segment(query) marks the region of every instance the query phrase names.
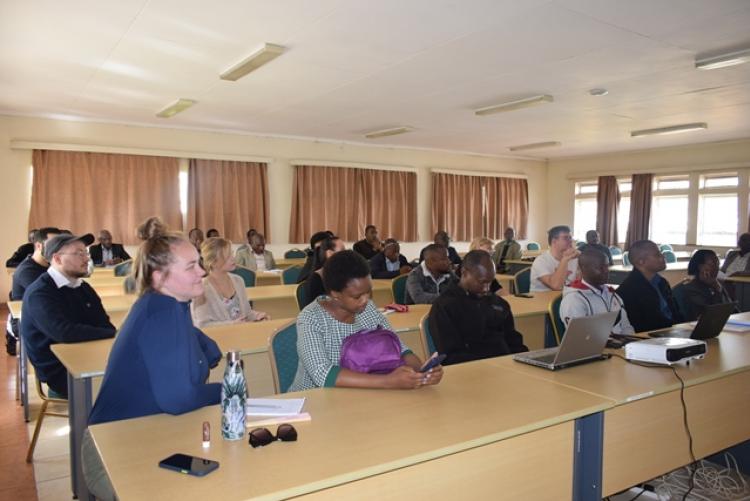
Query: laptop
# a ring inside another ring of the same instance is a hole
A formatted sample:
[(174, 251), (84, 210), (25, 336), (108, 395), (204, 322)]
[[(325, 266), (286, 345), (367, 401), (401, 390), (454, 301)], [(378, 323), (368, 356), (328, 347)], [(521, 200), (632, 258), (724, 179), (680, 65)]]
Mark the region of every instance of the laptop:
[(607, 358), (603, 352), (618, 313), (616, 311), (585, 317), (575, 318), (570, 321), (559, 347), (533, 351), (524, 353), (515, 354), (512, 358), (516, 361), (545, 368), (551, 370), (557, 370), (567, 367)]
[(733, 303), (721, 303), (723, 304), (708, 305), (694, 327), (691, 331), (689, 323), (682, 327), (676, 327), (659, 330), (649, 333), (649, 336), (659, 338), (666, 337), (687, 338), (703, 340), (717, 337), (723, 329), (730, 315), (734, 312), (736, 305)]

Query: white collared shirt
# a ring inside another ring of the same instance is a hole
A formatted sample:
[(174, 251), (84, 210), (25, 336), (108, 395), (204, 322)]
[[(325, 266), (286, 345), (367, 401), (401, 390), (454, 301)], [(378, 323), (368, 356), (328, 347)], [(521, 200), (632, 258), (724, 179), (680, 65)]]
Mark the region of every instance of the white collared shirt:
[(83, 281), (81, 278), (71, 281), (61, 272), (56, 269), (51, 265), (46, 272), (51, 276), (57, 287), (59, 289), (66, 286), (73, 288), (77, 288), (81, 286)]
[(396, 261), (392, 261), (386, 257), (385, 259), (386, 269), (389, 271), (399, 271), (401, 266), (400, 260), (398, 258)]
[(263, 271), (267, 269), (266, 266), (265, 255), (263, 254), (257, 254), (253, 252), (252, 254), (254, 257), (256, 261), (256, 269), (259, 271)]
[(106, 249), (103, 245), (102, 248), (102, 262), (105, 262), (113, 260), (113, 250), (112, 248), (108, 249)]
[(450, 273), (446, 273), (440, 276), (439, 279), (435, 279), (434, 275), (430, 272), (426, 265), (426, 260), (423, 260), (421, 264), (422, 270), (425, 276), (430, 278), (439, 286), (442, 282), (446, 280), (450, 277)]

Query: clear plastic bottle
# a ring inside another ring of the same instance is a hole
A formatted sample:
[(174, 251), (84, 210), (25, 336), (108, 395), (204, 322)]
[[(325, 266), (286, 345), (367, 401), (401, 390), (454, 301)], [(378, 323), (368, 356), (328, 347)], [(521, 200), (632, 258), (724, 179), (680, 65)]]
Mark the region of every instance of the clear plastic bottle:
[(238, 351), (229, 351), (227, 355), (226, 365), (221, 395), (222, 425), (221, 429), (222, 437), (227, 440), (238, 440), (243, 438), (245, 434), (245, 406), (247, 398), (247, 392), (246, 379), (244, 373), (244, 366)]

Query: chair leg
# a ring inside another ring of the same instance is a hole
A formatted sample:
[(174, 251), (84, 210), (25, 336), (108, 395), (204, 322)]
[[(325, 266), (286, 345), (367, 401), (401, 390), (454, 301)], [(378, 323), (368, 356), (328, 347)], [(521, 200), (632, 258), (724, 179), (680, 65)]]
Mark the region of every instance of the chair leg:
[(27, 453), (26, 462), (30, 464), (33, 460), (33, 455), (40, 431), (43, 419), (45, 415), (46, 409), (49, 401), (44, 400), (40, 409), (31, 442)]

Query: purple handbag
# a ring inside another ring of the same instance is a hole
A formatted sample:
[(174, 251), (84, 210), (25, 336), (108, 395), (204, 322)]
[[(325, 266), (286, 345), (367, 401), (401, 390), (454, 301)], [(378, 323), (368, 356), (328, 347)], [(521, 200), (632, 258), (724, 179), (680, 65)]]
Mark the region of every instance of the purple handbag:
[(386, 374), (405, 364), (401, 357), (401, 345), (398, 336), (393, 332), (379, 326), (373, 329), (367, 329), (361, 330), (351, 335), (344, 340), (341, 350), (340, 367), (362, 373)]

